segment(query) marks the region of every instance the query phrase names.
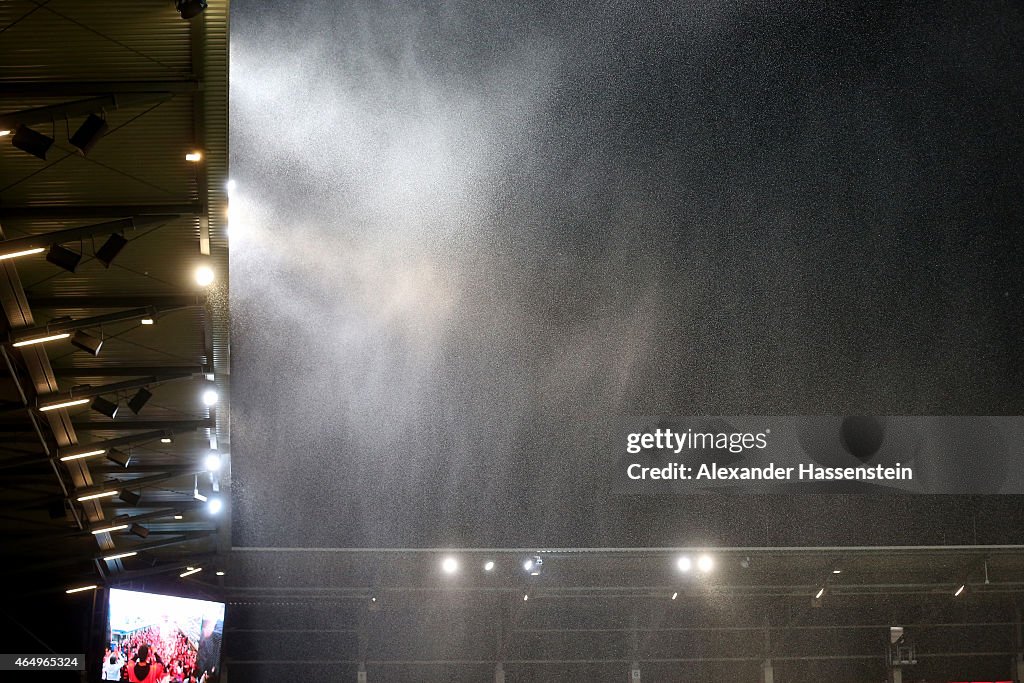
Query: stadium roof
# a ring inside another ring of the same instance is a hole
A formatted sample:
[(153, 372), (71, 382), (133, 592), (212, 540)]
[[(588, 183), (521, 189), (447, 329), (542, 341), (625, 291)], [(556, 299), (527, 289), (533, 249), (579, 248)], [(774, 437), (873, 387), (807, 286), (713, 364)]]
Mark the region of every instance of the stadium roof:
[[(228, 510), (214, 517), (193, 494), (197, 485), (209, 498), (217, 487), (226, 501), (229, 487), (228, 467), (215, 477), (204, 471), (204, 459), (213, 446), (226, 457), (229, 452), (229, 351), (227, 305), (227, 6), (219, 2), (191, 22), (182, 20), (171, 2), (86, 3), (52, 0), (48, 2), (12, 2), (0, 4), (0, 129), (10, 131), (0, 139), (0, 227), (4, 239), (33, 253), (0, 261), (4, 332), (0, 464), (7, 482), (2, 494), (4, 547), (17, 561), (3, 571), (27, 591), (60, 591), (80, 583), (108, 584), (155, 573), (169, 573), (200, 558), (214, 558), (228, 548)], [(70, 335), (81, 332), (104, 343), (96, 356), (69, 343), (74, 337), (14, 348), (12, 341), (58, 330)], [(90, 407), (96, 395), (121, 406), (113, 419)], [(217, 279), (208, 288), (198, 285), (193, 274), (201, 265), (211, 268)], [(65, 397), (89, 399), (65, 409), (39, 411), (39, 407)], [(80, 496), (109, 490), (127, 490), (130, 495), (77, 501)], [(132, 458), (127, 468), (104, 457), (112, 447)], [(220, 396), (216, 406), (205, 406), (200, 396), (212, 384)], [(150, 399), (134, 414), (128, 403), (144, 388)], [(116, 525), (127, 514), (129, 528), (95, 534), (90, 531)], [(104, 452), (79, 459), (60, 459), (92, 450)], [(100, 558), (130, 552), (138, 554), (109, 562)], [(146, 537), (129, 533), (133, 522), (142, 526)], [(94, 140), (87, 121), (106, 132)], [(186, 154), (199, 151), (199, 162), (186, 161)]]

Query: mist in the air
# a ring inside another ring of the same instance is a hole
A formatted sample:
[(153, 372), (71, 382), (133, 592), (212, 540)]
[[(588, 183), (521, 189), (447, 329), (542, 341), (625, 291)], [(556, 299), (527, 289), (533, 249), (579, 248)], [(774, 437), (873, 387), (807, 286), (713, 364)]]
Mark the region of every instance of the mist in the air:
[[(967, 396), (978, 413), (1020, 410), (1005, 380), (1017, 368), (1005, 313), (1018, 296), (1007, 229), (1020, 214), (1005, 199), (1020, 167), (995, 151), (1015, 124), (1022, 89), (1004, 80), (1020, 61), (1019, 38), (993, 30), (998, 13), (963, 13), (952, 3), (932, 8), (931, 24), (957, 23), (962, 41), (912, 22), (897, 42), (887, 22), (913, 19), (897, 10), (857, 16), (796, 3), (547, 4), (298, 2), (294, 7), (235, 1), (231, 59), (231, 246), (233, 431), (236, 537), (255, 545), (511, 545), (528, 541), (594, 546), (642, 532), (668, 543), (684, 541), (670, 502), (616, 498), (610, 494), (608, 436), (621, 415), (956, 413)], [(856, 530), (853, 518), (833, 530)]]

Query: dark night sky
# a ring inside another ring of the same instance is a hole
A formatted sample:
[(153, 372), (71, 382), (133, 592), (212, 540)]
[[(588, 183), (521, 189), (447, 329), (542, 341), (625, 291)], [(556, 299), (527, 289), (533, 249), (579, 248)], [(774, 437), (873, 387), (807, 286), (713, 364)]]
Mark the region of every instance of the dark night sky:
[[(1014, 2), (449, 3), (413, 8), (405, 4), (232, 2), (232, 175), (239, 187), (232, 203), (232, 447), (235, 543), (247, 545), (575, 545), (965, 541), (973, 498), (815, 498), (813, 506), (786, 498), (624, 498), (608, 494), (606, 431), (622, 415), (855, 414), (1022, 414), (1021, 304), (1024, 11)], [(1002, 539), (1021, 502), (1007, 497), (983, 503), (981, 541)], [(906, 520), (901, 532), (864, 523), (873, 517)]]

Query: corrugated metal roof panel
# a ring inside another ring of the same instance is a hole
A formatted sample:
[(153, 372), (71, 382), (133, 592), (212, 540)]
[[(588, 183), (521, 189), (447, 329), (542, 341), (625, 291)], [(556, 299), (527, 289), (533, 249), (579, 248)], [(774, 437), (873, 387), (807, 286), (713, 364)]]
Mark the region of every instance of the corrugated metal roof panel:
[(77, 0), (53, 0), (43, 6), (27, 2), (0, 2), (0, 27), (9, 27), (0, 36), (3, 47), (0, 63), (0, 79), (33, 79), (44, 80), (69, 79), (157, 78), (191, 72), (191, 50), (188, 23), (181, 20), (171, 2), (96, 3)]
[[(209, 366), (218, 355), (218, 384), (227, 403), (227, 245), (224, 236), (227, 166), (227, 2), (214, 2), (200, 20), (182, 21), (171, 2), (49, 0), (47, 4), (15, 1), (0, 4), (0, 40), (0, 115), (100, 96), (119, 89), (134, 94), (156, 90), (174, 92), (172, 99), (122, 103), (101, 109), (111, 130), (84, 159), (67, 141), (85, 116), (81, 110), (67, 119), (59, 114), (31, 127), (56, 139), (45, 163), (11, 146), (9, 137), (0, 137), (0, 216), (17, 216), (19, 207), (65, 210), (65, 218), (54, 219), (40, 213), (2, 219), (7, 239), (104, 221), (87, 210), (75, 219), (76, 207), (203, 204), (203, 215), (187, 215), (127, 232), (129, 242), (108, 270), (92, 258), (93, 250), (107, 235), (84, 240), (82, 261), (74, 275), (60, 270), (38, 255), (17, 260), (15, 267), (33, 304), (36, 325), (58, 316), (81, 318), (112, 312), (122, 298), (130, 308), (149, 297), (206, 294), (212, 305), (170, 314), (152, 327), (131, 322), (104, 325), (105, 346), (95, 359), (62, 341), (42, 350), (58, 371), (56, 387), (65, 390), (77, 384), (104, 385), (126, 380), (125, 374), (104, 375), (107, 369), (134, 366)], [(114, 421), (84, 407), (67, 422), (75, 425), (79, 443), (124, 436), (141, 426), (215, 415), (221, 442), (227, 445), (226, 404), (210, 410), (198, 401), (204, 380), (197, 378), (152, 385), (154, 396), (138, 418), (123, 408)], [(131, 447), (138, 463), (154, 468), (197, 461), (209, 449), (209, 429), (176, 435), (174, 444), (147, 443)], [(190, 477), (175, 477), (147, 487), (140, 508), (117, 510), (136, 512), (165, 503), (193, 504)], [(221, 278), (211, 289), (201, 291), (193, 279), (194, 268), (209, 261)], [(146, 552), (148, 556), (170, 557), (212, 546), (218, 536), (185, 545)], [(100, 457), (95, 465), (97, 483), (118, 475)], [(183, 155), (202, 144), (205, 159), (199, 164), (188, 163)], [(201, 255), (201, 237), (209, 235), (211, 256)], [(5, 431), (12, 444), (33, 434)], [(12, 422), (3, 429), (29, 429), (23, 422)], [(109, 395), (124, 400), (131, 390)], [(71, 367), (83, 372), (60, 374)], [(78, 239), (68, 247), (80, 249)]]

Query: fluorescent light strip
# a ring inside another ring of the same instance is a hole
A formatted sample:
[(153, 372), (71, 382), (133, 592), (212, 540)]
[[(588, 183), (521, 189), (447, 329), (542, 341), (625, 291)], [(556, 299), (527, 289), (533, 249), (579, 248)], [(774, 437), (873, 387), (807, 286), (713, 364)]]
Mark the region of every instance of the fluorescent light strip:
[(71, 594), (85, 591), (95, 589), (99, 586), (96, 585), (90, 585), (86, 586), (78, 587), (70, 589), (64, 591), (68, 594)]
[(13, 343), (13, 347), (20, 347), (57, 340), (69, 338), (71, 333), (62, 333), (58, 334), (36, 338), (23, 340)]
[(179, 575), (180, 579), (197, 573), (202, 571), (202, 567), (197, 567), (199, 568), (194, 568), (187, 571)]
[(70, 455), (64, 456), (59, 459), (62, 461), (69, 461), (102, 454), (106, 453), (106, 449), (101, 449)]
[(133, 551), (109, 556), (102, 558), (106, 561), (111, 561), (137, 555), (137, 552)]
[(821, 599), (825, 591), (825, 588), (820, 588), (816, 595), (815, 594), (815, 599)]
[(966, 587), (965, 584), (959, 587), (954, 594), (954, 597), (959, 597), (964, 591)]
[(0, 260), (4, 260), (9, 259), (40, 253), (46, 250), (42, 247), (4, 254), (0, 254)]
[(109, 532), (121, 530), (128, 528), (129, 524), (121, 524), (94, 530), (91, 533), (95, 535), (106, 532)]
[(40, 407), (39, 410), (43, 412), (84, 404), (89, 402), (89, 398), (83, 398), (81, 399), (76, 399), (48, 405)]
[(90, 494), (85, 495), (77, 498), (78, 502), (82, 502), (103, 497), (109, 497), (118, 495), (119, 492), (117, 490), (113, 491), (107, 491), (98, 493)]

